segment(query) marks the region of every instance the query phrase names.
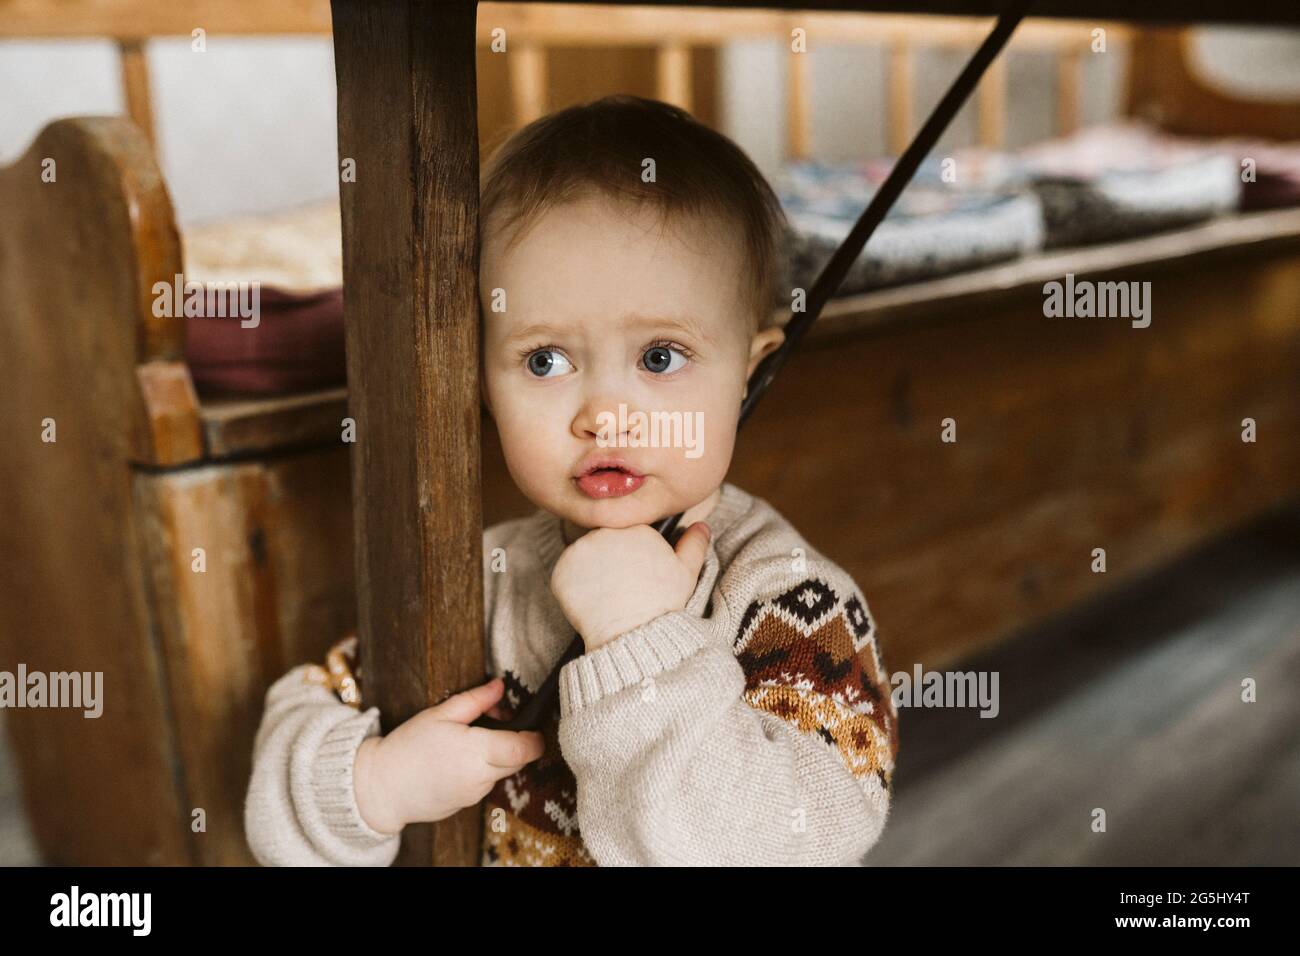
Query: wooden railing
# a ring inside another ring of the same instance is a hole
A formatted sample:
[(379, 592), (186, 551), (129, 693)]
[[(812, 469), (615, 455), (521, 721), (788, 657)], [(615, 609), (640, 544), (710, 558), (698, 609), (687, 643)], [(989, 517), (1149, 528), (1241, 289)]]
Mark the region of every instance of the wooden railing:
[[(917, 128), (915, 64), (921, 50), (972, 50), (987, 32), (992, 21), (984, 18), (740, 9), (719, 9), (485, 2), (478, 5), (477, 36), (480, 57), (503, 39), (506, 43), (510, 110), (514, 126), (520, 126), (548, 112), (548, 51), (558, 48), (642, 47), (655, 50), (655, 92), (660, 99), (694, 110), (691, 48), (719, 48), (737, 40), (778, 39), (791, 50), (786, 69), (785, 127), (788, 157), (808, 158), (811, 154), (814, 88), (807, 56), (826, 46), (877, 46), (887, 51), (885, 140), (891, 153), (901, 152)], [(203, 3), (143, 4), (136, 0), (81, 0), (53, 5), (26, 0), (0, 0), (0, 38), (106, 36), (116, 41), (128, 114), (152, 141), (155, 127), (144, 43), (152, 36), (190, 36), (199, 28), (212, 35), (330, 34), (329, 0), (279, 0), (272, 4), (250, 4), (244, 0), (209, 0)], [(1030, 20), (1021, 26), (1010, 46), (1014, 50), (1052, 53), (1056, 58), (1055, 129), (1066, 134), (1079, 126), (1083, 68), (1097, 29), (1104, 30), (1108, 51), (1128, 42), (1132, 29), (1117, 24), (1078, 20)], [(1003, 145), (1007, 112), (1005, 59), (994, 63), (977, 93), (979, 143), (992, 147)]]
[[(504, 29), (510, 60), (510, 82), (516, 121), (520, 126), (546, 113), (546, 50), (558, 47), (644, 46), (656, 50), (656, 87), (659, 98), (690, 110), (694, 107), (689, 52), (690, 47), (721, 47), (736, 40), (777, 39), (790, 48), (786, 77), (785, 122), (788, 154), (792, 159), (811, 156), (813, 87), (807, 56), (823, 46), (878, 46), (887, 50), (885, 139), (891, 152), (901, 152), (916, 130), (915, 63), (919, 50), (973, 50), (990, 29), (990, 19), (756, 10), (686, 11), (649, 7), (480, 3), (478, 30), (480, 48), (491, 44), (494, 29)], [(1131, 28), (1107, 22), (1067, 21), (1027, 21), (1011, 41), (1011, 49), (1051, 53), (1056, 56), (1055, 129), (1065, 134), (1079, 127), (1084, 56), (1092, 50), (1095, 30), (1103, 30), (1108, 52), (1129, 41)], [(992, 148), (1004, 144), (1007, 99), (1004, 59), (994, 63), (977, 93), (979, 141)]]

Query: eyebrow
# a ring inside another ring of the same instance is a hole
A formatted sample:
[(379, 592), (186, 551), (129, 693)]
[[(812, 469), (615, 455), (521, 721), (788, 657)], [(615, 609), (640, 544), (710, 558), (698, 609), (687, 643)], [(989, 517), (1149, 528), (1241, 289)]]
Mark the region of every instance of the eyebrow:
[(691, 315), (679, 316), (645, 316), (633, 314), (624, 317), (624, 325), (629, 326), (646, 326), (666, 329), (672, 331), (677, 331), (712, 344), (715, 340), (714, 336), (708, 332), (704, 326), (696, 317)]
[(556, 327), (546, 323), (534, 323), (522, 327), (510, 333), (503, 341), (503, 345), (509, 346), (526, 339), (545, 337), (557, 337), (567, 330)]
[[(659, 316), (630, 313), (622, 317), (622, 325), (627, 328), (648, 327), (680, 332), (712, 344), (716, 342), (715, 336), (706, 332), (702, 324), (693, 316)], [(509, 346), (521, 340), (546, 336), (559, 337), (571, 331), (570, 327), (560, 326), (545, 322), (538, 322), (524, 326), (510, 333), (504, 340), (503, 344)]]

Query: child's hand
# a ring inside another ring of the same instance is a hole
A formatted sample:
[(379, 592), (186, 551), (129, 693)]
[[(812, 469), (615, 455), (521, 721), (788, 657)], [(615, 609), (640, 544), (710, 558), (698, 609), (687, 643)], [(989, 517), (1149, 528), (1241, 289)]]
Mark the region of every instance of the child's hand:
[(504, 682), (498, 678), (454, 696), (415, 715), (385, 736), (365, 738), (357, 752), (354, 770), (354, 788), (360, 814), (367, 824), (380, 833), (398, 833), (407, 823), (439, 821), (482, 800), (499, 780), (514, 773), (543, 754), (543, 735), (534, 731), (512, 732), (467, 726), (486, 712), (497, 718), (504, 716), (495, 705), (504, 691)]
[(703, 521), (696, 521), (680, 537), (675, 548), (648, 524), (619, 529), (597, 528), (586, 533), (563, 551), (551, 576), (550, 586), (567, 618), (582, 637), (588, 653), (616, 637), (664, 613), (682, 609), (695, 591), (708, 548), (710, 529)]

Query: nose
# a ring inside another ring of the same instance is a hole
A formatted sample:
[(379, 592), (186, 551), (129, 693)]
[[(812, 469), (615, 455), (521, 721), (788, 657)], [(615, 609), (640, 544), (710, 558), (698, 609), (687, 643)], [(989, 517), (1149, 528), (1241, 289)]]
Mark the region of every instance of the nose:
[[(572, 429), (575, 436), (585, 441), (590, 441), (604, 436), (614, 443), (629, 430), (627, 420), (633, 410), (629, 398), (631, 391), (626, 380), (614, 370), (587, 376), (584, 385), (584, 391), (579, 408), (573, 419)], [(620, 405), (626, 406), (620, 416)]]
[[(574, 419), (573, 428), (574, 434), (581, 439), (589, 441), (603, 436), (616, 441), (626, 429), (620, 427), (619, 405), (620, 399), (605, 395), (587, 398)], [(626, 412), (622, 423), (626, 425)]]

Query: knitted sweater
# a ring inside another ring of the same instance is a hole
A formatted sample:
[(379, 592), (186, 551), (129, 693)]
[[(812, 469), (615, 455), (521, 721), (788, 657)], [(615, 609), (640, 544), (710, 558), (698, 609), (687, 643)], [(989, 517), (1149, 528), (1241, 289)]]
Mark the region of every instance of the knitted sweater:
[[(483, 803), (483, 865), (839, 865), (856, 863), (877, 840), (886, 821), (898, 738), (897, 718), (866, 602), (851, 577), (813, 548), (765, 501), (725, 482), (717, 505), (705, 519), (713, 532), (697, 587), (684, 609), (663, 614), (567, 664), (561, 672), (558, 705), (543, 725), (546, 755), (496, 785)], [(314, 664), (295, 667), (268, 690), (245, 808), (246, 832), (255, 857), (266, 865), (388, 865), (397, 853), (399, 838), (371, 830), (358, 812), (351, 776), (359, 742), (380, 730), (378, 708), (361, 709), (355, 685), (335, 653), (329, 670)], [(488, 668), (507, 682), (501, 709), (511, 714), (528, 702), (574, 634), (549, 587), (550, 574), (565, 546), (560, 518), (542, 511), (487, 529), (483, 544)]]

